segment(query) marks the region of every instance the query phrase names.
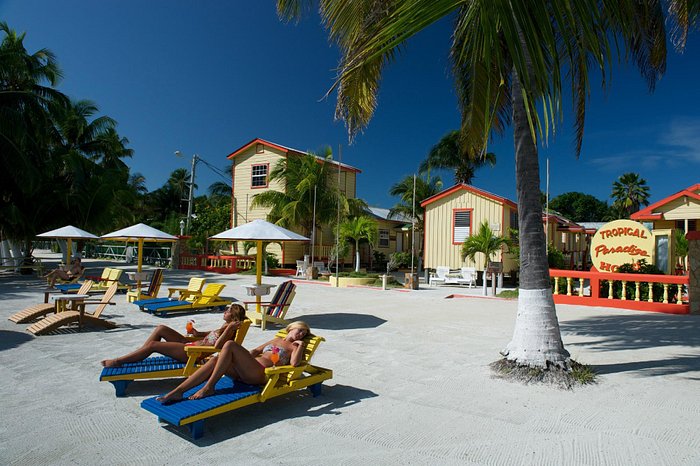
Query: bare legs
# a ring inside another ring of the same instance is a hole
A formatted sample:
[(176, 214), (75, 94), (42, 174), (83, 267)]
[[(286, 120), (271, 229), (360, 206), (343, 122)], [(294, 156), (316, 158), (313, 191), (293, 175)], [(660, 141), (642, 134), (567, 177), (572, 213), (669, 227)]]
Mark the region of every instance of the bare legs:
[(219, 355), (211, 359), (177, 387), (167, 394), (156, 399), (163, 403), (170, 403), (181, 400), (184, 392), (198, 385), (206, 380), (206, 384), (198, 391), (188, 399), (197, 399), (212, 395), (216, 384), (223, 375), (227, 374), (233, 378), (251, 384), (261, 384), (265, 382), (265, 374), (264, 369), (246, 349), (232, 341), (228, 341), (223, 347)]
[(53, 288), (56, 282), (59, 278), (63, 280), (69, 280), (70, 278), (67, 272), (62, 270), (56, 269), (47, 274), (45, 277), (47, 279), (49, 287)]
[(183, 362), (187, 361), (188, 357), (184, 349), (184, 345), (188, 340), (178, 332), (167, 326), (163, 325), (159, 325), (154, 330), (141, 347), (134, 351), (126, 355), (113, 359), (106, 359), (100, 362), (105, 367), (115, 367), (127, 363), (140, 361), (146, 358), (155, 352), (168, 356)]

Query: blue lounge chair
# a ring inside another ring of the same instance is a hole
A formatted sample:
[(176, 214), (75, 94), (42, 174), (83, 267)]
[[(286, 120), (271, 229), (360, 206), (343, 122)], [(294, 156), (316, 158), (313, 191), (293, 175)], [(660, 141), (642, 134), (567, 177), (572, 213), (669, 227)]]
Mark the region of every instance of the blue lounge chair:
[(163, 316), (171, 312), (185, 312), (194, 311), (211, 308), (223, 308), (232, 302), (232, 299), (223, 298), (219, 296), (226, 284), (207, 284), (201, 295), (195, 296), (195, 299), (191, 301), (183, 300), (174, 300), (170, 298), (134, 301), (138, 305), (140, 309), (151, 313), (157, 315)]
[[(267, 382), (261, 386), (254, 386), (235, 381), (225, 376), (216, 385), (214, 395), (197, 400), (185, 399), (201, 388), (202, 384), (184, 393), (185, 400), (167, 405), (161, 404), (155, 397), (144, 400), (141, 404), (142, 408), (158, 416), (159, 420), (178, 426), (188, 426), (194, 439), (200, 438), (203, 434), (205, 420), (210, 417), (253, 404), (263, 402), (271, 398), (289, 393), (307, 387), (314, 397), (321, 393), (322, 381), (332, 378), (332, 370), (310, 365), (310, 359), (321, 342), (325, 340), (321, 337), (311, 335), (306, 338), (304, 361), (296, 367), (289, 365), (266, 368)], [(287, 332), (281, 331), (276, 334), (284, 338)]]
[[(116, 397), (124, 397), (127, 386), (134, 380), (174, 378), (179, 377), (186, 377), (190, 375), (200, 366), (203, 361), (201, 355), (212, 354), (218, 351), (212, 346), (187, 346), (188, 359), (187, 363), (165, 356), (153, 356), (138, 362), (128, 363), (118, 367), (104, 367), (98, 380), (109, 382), (115, 386)], [(233, 340), (237, 343), (242, 345), (251, 323), (248, 319), (245, 319), (238, 328)], [(197, 341), (200, 337), (187, 337), (193, 341)]]

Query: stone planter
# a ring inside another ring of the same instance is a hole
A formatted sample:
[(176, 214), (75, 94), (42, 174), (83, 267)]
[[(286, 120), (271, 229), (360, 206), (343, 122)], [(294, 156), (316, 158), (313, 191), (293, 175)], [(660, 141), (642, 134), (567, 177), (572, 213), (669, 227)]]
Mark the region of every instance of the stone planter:
[(377, 278), (362, 278), (342, 277), (338, 277), (338, 283), (336, 283), (336, 277), (332, 275), (329, 278), (329, 282), (331, 286), (337, 287), (360, 286), (367, 285), (373, 283)]

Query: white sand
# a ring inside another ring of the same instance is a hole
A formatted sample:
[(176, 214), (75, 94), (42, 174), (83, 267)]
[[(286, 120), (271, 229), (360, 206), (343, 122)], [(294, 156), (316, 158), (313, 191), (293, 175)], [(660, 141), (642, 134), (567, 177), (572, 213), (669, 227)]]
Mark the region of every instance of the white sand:
[[(176, 384), (175, 380), (132, 382), (125, 398), (116, 398), (111, 384), (99, 382), (100, 359), (118, 356), (138, 346), (158, 323), (183, 329), (191, 314), (162, 319), (140, 311), (119, 294), (116, 306), (106, 309), (107, 317), (121, 325), (119, 329), (76, 331), (38, 337), (25, 333), (26, 324), (14, 324), (6, 318), (26, 305), (41, 302), (43, 285), (37, 278), (4, 275), (0, 277), (0, 366), (4, 370), (0, 383), (2, 422), (0, 429), (0, 464), (361, 464), (403, 464), (700, 465), (700, 396), (700, 320), (695, 316), (680, 316), (572, 306), (558, 306), (564, 341), (575, 360), (596, 366), (601, 373), (598, 385), (566, 391), (544, 386), (525, 386), (492, 378), (488, 367), (512, 336), (516, 302), (481, 298), (443, 299), (458, 289), (446, 287), (405, 292), (368, 289), (336, 289), (315, 284), (300, 283), (288, 317), (307, 320), (316, 333), (327, 339), (315, 355), (314, 364), (334, 369), (334, 378), (325, 383), (323, 395), (314, 399), (304, 391), (209, 419), (203, 439), (193, 441), (182, 431), (161, 427), (153, 415), (139, 408), (142, 399), (167, 391)], [(253, 276), (206, 274), (210, 282), (220, 281), (227, 284), (224, 295), (246, 300), (241, 285), (253, 282)], [(274, 327), (265, 332), (251, 327), (244, 345), (251, 348), (273, 337)], [(166, 271), (164, 286), (182, 286), (196, 271)], [(221, 320), (217, 312), (194, 315), (198, 329), (216, 328)], [(90, 273), (99, 273), (104, 263), (86, 260)], [(265, 278), (265, 282), (280, 283), (282, 278)]]

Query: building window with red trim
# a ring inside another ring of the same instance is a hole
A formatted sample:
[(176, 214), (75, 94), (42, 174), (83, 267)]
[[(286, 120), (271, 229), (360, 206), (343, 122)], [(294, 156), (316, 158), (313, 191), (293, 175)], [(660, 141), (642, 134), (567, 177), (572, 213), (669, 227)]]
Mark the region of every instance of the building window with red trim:
[(252, 188), (256, 188), (267, 187), (268, 183), (267, 181), (268, 169), (268, 164), (264, 164), (260, 165), (252, 165), (251, 186)]
[(471, 235), (471, 210), (453, 210), (453, 244), (461, 244)]

